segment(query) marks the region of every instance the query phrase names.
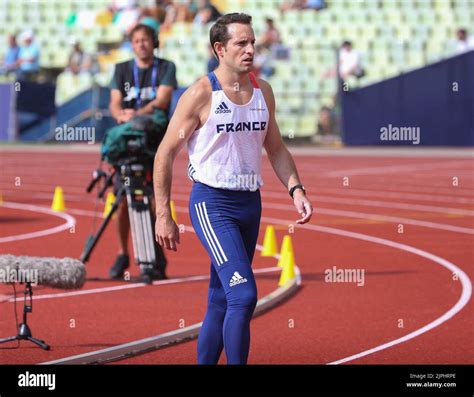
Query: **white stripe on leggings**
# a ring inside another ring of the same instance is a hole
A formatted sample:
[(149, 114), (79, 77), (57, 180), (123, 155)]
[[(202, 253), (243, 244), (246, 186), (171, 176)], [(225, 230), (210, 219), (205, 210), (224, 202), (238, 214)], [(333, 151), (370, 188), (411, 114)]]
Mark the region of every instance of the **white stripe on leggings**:
[(221, 254), (224, 259), (223, 262), (227, 262), (228, 260), (222, 247), (213, 229), (208, 216), (205, 202), (202, 202), (203, 207), (204, 211), (205, 219), (207, 222), (207, 224), (214, 238), (218, 248)]
[(195, 204), (195, 207), (198, 219), (205, 238), (208, 244), (216, 262), (219, 267), (221, 263), (223, 262), (218, 254), (215, 246), (208, 231), (202, 218), (201, 211), (200, 203), (197, 204)]

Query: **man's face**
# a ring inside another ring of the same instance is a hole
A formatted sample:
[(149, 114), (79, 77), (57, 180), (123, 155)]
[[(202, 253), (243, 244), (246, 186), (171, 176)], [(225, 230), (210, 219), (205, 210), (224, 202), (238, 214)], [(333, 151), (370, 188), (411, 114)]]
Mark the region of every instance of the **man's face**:
[(466, 35), (464, 31), (460, 30), (457, 33), (458, 40), (464, 41), (466, 39)]
[(255, 38), (253, 30), (251, 26), (247, 24), (235, 23), (228, 25), (228, 31), (230, 38), (225, 47), (222, 48), (221, 52), (223, 56), (222, 61), (231, 69), (238, 72), (250, 72), (252, 68), (255, 51)]
[(132, 47), (135, 54), (139, 59), (147, 59), (153, 56), (153, 42), (150, 36), (143, 30), (139, 30), (134, 33), (131, 39)]

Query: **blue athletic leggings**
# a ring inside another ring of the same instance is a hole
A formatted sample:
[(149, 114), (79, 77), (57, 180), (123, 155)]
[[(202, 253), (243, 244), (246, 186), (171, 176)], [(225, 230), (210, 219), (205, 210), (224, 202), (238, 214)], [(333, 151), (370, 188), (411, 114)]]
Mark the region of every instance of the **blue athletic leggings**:
[(207, 312), (198, 339), (198, 364), (216, 364), (224, 347), (228, 364), (247, 364), (250, 342), (250, 322), (257, 300), (257, 287), (251, 266), (259, 231), (261, 212), (261, 200), (259, 191), (233, 191), (215, 188), (196, 182), (193, 187), (190, 198), (190, 215), (193, 226), (201, 242), (206, 249), (211, 259), (211, 265)]

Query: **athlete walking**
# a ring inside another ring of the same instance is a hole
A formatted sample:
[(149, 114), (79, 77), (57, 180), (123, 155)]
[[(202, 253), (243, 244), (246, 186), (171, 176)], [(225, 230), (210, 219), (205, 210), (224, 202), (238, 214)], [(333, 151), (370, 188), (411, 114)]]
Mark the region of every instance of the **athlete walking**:
[(210, 30), (211, 45), (219, 61), (217, 69), (188, 88), (179, 101), (164, 138), (155, 157), (154, 170), (154, 183), (157, 215), (156, 226), (156, 238), (160, 245), (176, 251), (180, 232), (171, 215), (170, 200), (173, 162), (180, 149), (187, 143), (189, 157), (188, 176), (194, 182), (190, 198), (189, 208), (192, 224), (201, 242), (208, 252), (211, 262), (208, 308), (198, 340), (198, 364), (216, 364), (224, 347), (228, 364), (247, 364), (250, 343), (250, 322), (257, 300), (257, 288), (251, 265), (258, 236), (261, 212), (260, 188), (263, 184), (261, 173), (262, 146), (266, 149), (270, 161), (278, 177), (287, 188), (301, 217), (295, 222), (302, 224), (309, 221), (313, 210), (298, 176), (297, 170), (291, 155), (283, 143), (275, 118), (275, 99), (271, 88), (267, 82), (254, 78), (251, 72), (253, 62), (255, 37), (251, 24), (251, 17), (240, 12), (221, 16)]

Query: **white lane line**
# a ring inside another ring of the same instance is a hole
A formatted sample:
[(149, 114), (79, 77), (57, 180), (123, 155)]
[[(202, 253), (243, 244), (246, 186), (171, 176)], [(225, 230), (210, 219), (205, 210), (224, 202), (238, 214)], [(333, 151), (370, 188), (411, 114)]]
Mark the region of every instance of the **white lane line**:
[[(457, 215), (470, 216), (474, 216), (474, 210), (469, 210), (460, 208), (426, 205), (410, 204), (387, 201), (369, 200), (361, 199), (341, 198), (330, 196), (319, 195), (316, 193), (313, 204), (318, 202), (323, 202), (355, 205), (362, 206), (386, 208), (390, 208), (408, 210), (413, 210), (425, 212), (432, 212)], [(277, 198), (274, 194), (262, 192), (262, 197), (268, 197)]]
[(336, 198), (329, 196), (317, 196), (316, 200), (333, 203), (334, 202), (346, 204), (350, 204), (373, 207), (401, 209), (414, 210), (426, 212), (434, 212), (448, 214), (471, 216), (474, 216), (474, 211), (465, 209), (450, 207), (444, 207), (428, 205), (409, 204), (386, 201), (368, 200), (350, 199)]
[[(357, 354), (328, 363), (330, 365), (336, 365), (351, 361), (386, 349), (410, 340), (439, 326), (447, 321), (462, 310), (466, 306), (470, 299), (472, 294), (472, 284), (466, 273), (456, 265), (443, 258), (412, 246), (377, 237), (364, 234), (347, 231), (335, 228), (305, 224), (298, 226), (305, 229), (357, 239), (383, 245), (403, 251), (411, 253), (429, 260), (449, 270), (451, 278), (455, 273), (461, 282), (462, 290), (459, 300), (444, 314), (428, 324), (400, 338), (393, 340)], [(262, 220), (271, 223), (286, 225), (291, 221), (268, 217), (262, 217)]]
[[(389, 194), (396, 193), (401, 194), (408, 193), (411, 195), (418, 195), (425, 198), (434, 197), (438, 197), (458, 199), (459, 198), (468, 203), (473, 203), (474, 197), (474, 189), (466, 188), (445, 184), (441, 186), (425, 187), (427, 186), (417, 186), (412, 188), (407, 185), (400, 185), (392, 183), (387, 184), (387, 182), (381, 181), (379, 186), (373, 183), (369, 186), (361, 184), (357, 184), (357, 186), (346, 187), (342, 186), (342, 181), (340, 185), (332, 183), (330, 187), (322, 181), (318, 181), (318, 183), (312, 183), (311, 185), (314, 192), (330, 191), (339, 194), (344, 194), (347, 192), (363, 192), (362, 194), (366, 194), (375, 193), (383, 195), (385, 193)], [(186, 193), (190, 193), (190, 187), (185, 185), (177, 185), (172, 188), (173, 192)], [(280, 195), (287, 198), (288, 196), (280, 190), (273, 190), (265, 187), (262, 192)], [(448, 191), (441, 191), (444, 189)]]
[[(27, 182), (22, 179), (22, 186), (20, 187), (12, 188), (12, 182), (1, 182), (0, 178), (0, 188), (2, 192), (8, 191), (14, 194), (16, 192), (24, 192), (45, 193), (49, 193), (51, 196), (54, 192), (55, 183), (45, 183)], [(86, 196), (87, 192), (83, 186), (64, 184), (56, 184), (62, 187), (64, 191), (77, 193)]]
[[(403, 217), (396, 217), (364, 212), (354, 211), (337, 210), (317, 207), (315, 213), (362, 219), (374, 220), (392, 223), (401, 223), (434, 229), (466, 234), (474, 234), (474, 229), (457, 226), (448, 224), (426, 221)], [(263, 207), (267, 208), (278, 209), (290, 211), (294, 211), (294, 207), (290, 205), (265, 203)], [(95, 211), (79, 210), (68, 210), (69, 213), (85, 216), (95, 216)], [(175, 210), (183, 212), (188, 212), (188, 207), (175, 206)], [(194, 232), (191, 227), (190, 231)], [(100, 212), (97, 216), (101, 216)]]
[[(469, 216), (474, 216), (474, 211), (464, 209), (449, 207), (445, 207), (426, 205), (408, 204), (389, 201), (367, 200), (363, 200), (339, 198), (328, 196), (319, 195), (316, 193), (313, 204), (319, 202), (337, 203), (363, 206), (387, 208), (414, 210), (425, 212), (434, 212), (446, 214)], [(282, 194), (262, 191), (262, 197), (283, 198)], [(185, 194), (173, 193), (172, 198), (182, 200), (188, 200), (190, 196)], [(264, 201), (263, 206), (265, 207), (266, 203)]]
[(354, 196), (368, 197), (372, 198), (377, 197), (382, 198), (412, 200), (430, 202), (461, 203), (459, 204), (474, 204), (474, 197), (458, 197), (453, 195), (427, 194), (423, 194), (404, 192), (397, 192), (382, 190), (366, 190), (354, 188), (349, 189), (339, 188), (341, 189), (321, 188), (316, 191), (319, 193), (323, 193), (347, 196), (347, 195)]
[[(44, 299), (51, 299), (99, 293), (111, 292), (129, 289), (144, 287), (148, 285), (144, 283), (132, 283), (124, 285), (120, 285), (90, 289), (74, 291), (62, 293), (42, 294), (35, 294), (35, 300)], [(152, 285), (162, 285), (198, 281), (209, 279), (209, 275), (199, 275), (197, 276), (193, 276), (163, 280), (154, 281)], [(75, 222), (74, 218), (66, 214), (57, 213), (43, 207), (32, 205), (27, 205), (19, 204), (23, 207), (29, 207), (28, 210), (33, 211), (49, 213), (59, 216), (64, 215), (63, 217), (69, 217)], [(266, 267), (268, 268), (254, 269), (254, 273), (257, 274), (280, 271), (282, 269), (278, 267)], [(85, 216), (94, 216), (95, 212), (93, 211), (77, 210), (68, 210)], [(185, 230), (194, 233), (194, 229), (190, 226), (184, 225)], [(263, 247), (257, 243), (256, 249), (261, 251)], [(9, 302), (14, 302), (14, 297), (6, 301)], [(9, 205), (18, 203), (4, 203)], [(278, 253), (275, 257), (279, 259)]]
[(67, 221), (66, 222), (58, 226), (51, 228), (34, 232), (27, 233), (10, 236), (0, 237), (0, 243), (4, 243), (28, 239), (34, 238), (41, 237), (52, 234), (61, 232), (69, 229), (75, 225), (76, 221), (74, 217), (68, 214), (56, 212), (44, 207), (33, 205), (9, 202), (4, 202), (2, 205), (3, 207), (16, 209), (43, 213), (61, 218)]
[[(16, 199), (21, 199), (26, 198), (37, 199), (52, 200), (53, 194), (54, 194), (54, 190), (50, 193), (39, 193), (28, 191), (21, 191), (13, 189), (2, 190), (4, 194)], [(64, 194), (64, 198), (67, 203), (67, 201), (82, 202), (86, 202), (95, 203), (95, 197), (88, 197), (86, 194), (82, 195), (68, 194)]]
[[(441, 316), (430, 323), (402, 337), (383, 344), (357, 354), (328, 363), (331, 365), (335, 365), (354, 360), (394, 346), (405, 342), (412, 339), (437, 327), (447, 321), (459, 312), (466, 306), (470, 299), (472, 294), (472, 285), (470, 280), (464, 271), (454, 264), (445, 259), (420, 249), (404, 244), (360, 233), (351, 232), (339, 229), (322, 226), (309, 225), (305, 225), (298, 226), (302, 228), (366, 241), (391, 247), (423, 257), (444, 267), (450, 271), (450, 274), (456, 273), (462, 285), (461, 296), (455, 305), (449, 310)], [(284, 225), (291, 223), (291, 221), (268, 217), (262, 217), (262, 221)], [(165, 282), (171, 280), (161, 280)], [(125, 288), (130, 286), (121, 286)], [(85, 291), (76, 291), (79, 292), (87, 292)]]
[(458, 166), (463, 167), (468, 163), (472, 164), (472, 161), (468, 159), (463, 161), (448, 161), (440, 164), (439, 161), (428, 163), (414, 163), (410, 164), (393, 166), (394, 165), (386, 166), (355, 168), (341, 170), (337, 170), (325, 173), (325, 176), (335, 177), (340, 176), (366, 175), (379, 174), (389, 174), (392, 172), (410, 172), (415, 171), (417, 174), (421, 171), (436, 171), (442, 169)]
[[(320, 195), (316, 195), (316, 201), (332, 203), (350, 204), (362, 206), (413, 210), (425, 212), (434, 212), (448, 214), (467, 216), (474, 216), (474, 210), (451, 207), (446, 207), (427, 205), (411, 204), (388, 201), (358, 199), (354, 199)], [(93, 198), (89, 199), (85, 196), (75, 195), (65, 195), (65, 201), (90, 202), (96, 202)], [(18, 198), (26, 197), (30, 198), (47, 199), (51, 199), (51, 194), (33, 193), (24, 192), (24, 195), (19, 195)], [(262, 191), (262, 197), (266, 197), (286, 199), (287, 201), (287, 196), (281, 193), (269, 191)], [(173, 198), (180, 200), (189, 200), (189, 193), (185, 194), (173, 193)]]
[[(34, 300), (47, 299), (53, 299), (77, 296), (111, 292), (146, 287), (150, 285), (143, 283), (130, 283), (125, 285), (122, 284), (108, 287), (94, 288), (63, 293), (41, 294), (35, 294)], [(209, 279), (210, 275), (198, 275), (192, 276), (154, 281), (152, 285), (165, 285), (207, 280)], [(254, 274), (260, 274), (281, 271), (281, 267), (276, 266), (270, 267), (254, 269)], [(9, 302), (14, 302), (15, 298), (11, 298), (6, 301)], [(260, 251), (262, 248), (260, 245), (259, 247)]]
[[(401, 223), (434, 229), (444, 230), (453, 232), (469, 234), (474, 234), (474, 229), (439, 223), (425, 221), (402, 217), (397, 217), (354, 211), (337, 210), (322, 208), (315, 208), (315, 214), (322, 214), (333, 215), (338, 216), (374, 220), (393, 223)], [(277, 209), (289, 211), (295, 211), (294, 207), (290, 205), (265, 203), (264, 207), (267, 208)]]

